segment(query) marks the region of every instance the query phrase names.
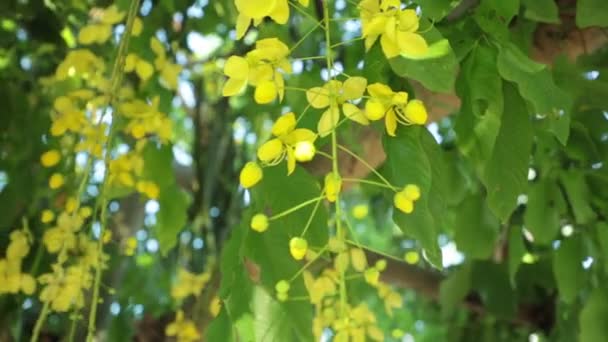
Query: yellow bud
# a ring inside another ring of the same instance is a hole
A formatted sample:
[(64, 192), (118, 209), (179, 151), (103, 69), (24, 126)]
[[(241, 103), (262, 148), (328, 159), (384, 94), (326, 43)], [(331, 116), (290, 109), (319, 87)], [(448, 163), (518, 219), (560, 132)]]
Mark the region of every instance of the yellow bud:
[(219, 298), (220, 297), (215, 296), (211, 301), (209, 307), (209, 311), (213, 317), (217, 317), (219, 315), (221, 308), (222, 303), (221, 302)]
[(277, 299), (282, 302), (286, 301), (288, 298), (288, 294), (286, 293), (277, 293)]
[(413, 212), (413, 201), (406, 195), (404, 191), (403, 191), (396, 193), (394, 197), (394, 204), (396, 208), (407, 214)]
[(258, 148), (257, 153), (258, 158), (263, 162), (270, 163), (281, 157), (284, 151), (283, 144), (279, 139), (273, 139), (268, 141)]
[(337, 255), (334, 260), (334, 267), (337, 271), (341, 273), (345, 272), (348, 268), (349, 264), (350, 264), (349, 255), (347, 252), (342, 252)]
[(65, 204), (65, 211), (68, 213), (72, 213), (76, 208), (77, 204), (78, 204), (76, 199), (73, 197), (69, 197), (71, 198), (68, 198)]
[(132, 36), (139, 36), (141, 33), (143, 29), (143, 24), (142, 20), (138, 17), (136, 17), (133, 22), (132, 31)]
[(79, 212), (79, 216), (85, 219), (91, 216), (92, 214), (92, 210), (90, 207), (86, 206), (80, 208)]
[(422, 101), (418, 100), (412, 100), (405, 106), (405, 115), (408, 120), (414, 124), (423, 125), (426, 123), (428, 115), (425, 107)]
[(313, 143), (309, 141), (301, 141), (297, 143), (296, 143), (294, 152), (296, 160), (300, 162), (307, 162), (313, 159), (315, 155), (316, 151), (316, 149)]
[(380, 272), (375, 268), (368, 268), (364, 273), (364, 278), (367, 283), (373, 286), (377, 285), (379, 281)]
[(419, 253), (415, 251), (408, 251), (404, 256), (404, 260), (409, 264), (416, 264), (419, 262), (420, 258)]
[(401, 339), (405, 334), (401, 329), (394, 329), (391, 334), (393, 338), (397, 339)]
[(253, 162), (248, 162), (241, 171), (240, 176), (240, 183), (242, 187), (247, 189), (254, 186), (262, 179), (263, 175), (262, 169), (257, 163)]
[(360, 220), (366, 218), (369, 213), (369, 206), (366, 204), (358, 204), (353, 207), (352, 212), (353, 217)]
[(386, 269), (387, 265), (387, 261), (384, 259), (380, 259), (376, 262), (375, 267), (378, 271), (384, 271)]
[(21, 274), (21, 289), (26, 295), (30, 295), (34, 293), (36, 286), (36, 282), (32, 276), (28, 274)]
[(255, 90), (254, 95), (255, 102), (259, 104), (267, 104), (271, 102), (276, 98), (277, 94), (277, 88), (273, 80), (266, 80), (268, 81), (263, 81), (259, 83)]
[(112, 232), (109, 230), (105, 230), (102, 237), (102, 242), (105, 244), (111, 241), (112, 237)]
[(290, 240), (289, 245), (290, 252), (292, 256), (295, 260), (299, 260), (303, 259), (306, 254), (308, 246), (308, 244), (306, 240), (302, 238), (298, 237), (295, 237)]
[(52, 222), (55, 216), (54, 213), (50, 210), (47, 209), (43, 211), (41, 217), (41, 222), (43, 223), (47, 223)]
[(415, 201), (419, 199), (421, 195), (420, 189), (417, 185), (411, 184), (407, 184), (409, 185), (406, 185), (403, 191), (406, 197), (412, 201)]
[(62, 175), (58, 173), (55, 173), (50, 177), (49, 182), (49, 187), (52, 189), (57, 189), (61, 187), (65, 182), (63, 175)]
[(262, 214), (257, 214), (255, 215), (254, 215), (251, 221), (250, 226), (253, 230), (261, 233), (267, 230), (269, 225), (268, 218), (266, 215)]
[(386, 112), (386, 110), (383, 104), (378, 101), (372, 99), (368, 101), (367, 100), (365, 107), (365, 115), (368, 119), (373, 121), (382, 119), (384, 116)]
[(277, 293), (286, 293), (289, 291), (290, 287), (290, 285), (288, 281), (284, 280), (281, 280), (275, 284), (275, 289)]
[(329, 173), (325, 176), (325, 193), (326, 197), (329, 202), (335, 202), (341, 190), (341, 186), (342, 182), (341, 178), (333, 172)]
[(51, 167), (57, 165), (61, 158), (59, 151), (55, 150), (50, 150), (42, 154), (41, 159), (41, 164), (45, 167)]
[(350, 250), (351, 258), (352, 265), (355, 270), (359, 272), (363, 272), (367, 266), (367, 261), (365, 253), (362, 249), (358, 248), (354, 248)]

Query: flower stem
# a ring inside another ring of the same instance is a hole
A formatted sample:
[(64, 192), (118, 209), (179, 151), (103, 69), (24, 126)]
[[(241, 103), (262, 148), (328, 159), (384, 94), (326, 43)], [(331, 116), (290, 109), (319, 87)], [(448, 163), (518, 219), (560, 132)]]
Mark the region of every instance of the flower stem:
[(311, 204), (321, 200), (324, 196), (319, 196), (301, 203), (291, 208), (284, 211), (273, 216), (268, 219), (270, 221), (275, 220), (290, 214)]
[(362, 158), (342, 145), (339, 145), (339, 148), (343, 151), (347, 153), (359, 161), (377, 176), (388, 186), (391, 188), (395, 188), (395, 187), (373, 167)]

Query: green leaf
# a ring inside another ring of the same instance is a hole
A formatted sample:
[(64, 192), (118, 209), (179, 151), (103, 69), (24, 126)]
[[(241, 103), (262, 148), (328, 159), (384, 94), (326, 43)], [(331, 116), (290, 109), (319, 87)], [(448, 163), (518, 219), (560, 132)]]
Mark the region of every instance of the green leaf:
[[(273, 293), (275, 284), (280, 280), (289, 279), (301, 268), (302, 264), (294, 260), (289, 253), (289, 240), (293, 237), (302, 235), (305, 225), (312, 213), (315, 205), (311, 204), (284, 217), (271, 221), (267, 231), (262, 233), (250, 232), (246, 235), (245, 248), (245, 254), (252, 262), (256, 263), (260, 270), (262, 283), (267, 290)], [(275, 166), (264, 169), (264, 176), (261, 182), (252, 189), (255, 212), (265, 212), (270, 216), (280, 213), (306, 201), (320, 196), (321, 189), (317, 181), (302, 168), (298, 167), (292, 175), (288, 176), (285, 162)], [(280, 304), (290, 318), (291, 330), (298, 336), (297, 340), (311, 340), (312, 311), (309, 304), (303, 301), (288, 301)], [(319, 205), (309, 228), (304, 236), (308, 242), (310, 246), (322, 246), (326, 244), (328, 236), (327, 219), (328, 215), (325, 206)], [(291, 283), (289, 295), (294, 297), (307, 295), (302, 279), (300, 277)]]
[(478, 261), (473, 264), (472, 280), (472, 286), (479, 294), (486, 309), (491, 313), (497, 316), (506, 318), (511, 317), (515, 314), (517, 300), (515, 291), (510, 287), (507, 267), (506, 263), (498, 264), (488, 261)]
[(460, 268), (450, 273), (450, 274), (446, 279), (441, 282), (440, 288), (439, 301), (441, 305), (441, 310), (443, 318), (448, 318), (453, 314), (456, 309), (462, 302), (469, 292), (471, 288), (471, 264), (466, 264)]
[(608, 223), (604, 222), (600, 222), (596, 224), (596, 232), (598, 239), (601, 251), (601, 257), (603, 261), (605, 272), (608, 273)]
[(454, 1), (452, 0), (417, 0), (416, 3), (421, 7), (423, 15), (431, 18), (435, 21), (438, 21), (444, 17), (448, 14), (459, 4), (461, 0)]
[(534, 21), (549, 23), (559, 23), (559, 13), (557, 5), (554, 0), (522, 0), (525, 10), (524, 15), (525, 17)]
[(527, 179), (529, 160), (532, 144), (532, 128), (530, 119), (525, 105), (513, 86), (505, 83), (504, 88), (504, 102), (510, 104), (504, 113), (499, 133), (496, 140), (492, 155), (485, 168), (483, 181), (488, 193), (487, 200), (490, 208), (498, 218), (505, 222), (517, 205), (517, 197), (524, 192), (527, 186)]
[(230, 342), (234, 340), (232, 323), (227, 311), (223, 306), (218, 316), (214, 319), (211, 322), (206, 330), (206, 341), (221, 341)]
[(523, 239), (522, 229), (518, 226), (513, 226), (509, 229), (508, 252), (508, 259), (509, 277), (512, 288), (516, 286), (515, 278), (523, 257), (526, 251)]
[(455, 129), (459, 148), (463, 154), (478, 162), (483, 166), (490, 157), (500, 128), (503, 109), (503, 100), (502, 81), (498, 73), (496, 65), (496, 48), (478, 43), (466, 59), (463, 65), (457, 84), (458, 95), (462, 100), (461, 110), (456, 119)]
[(504, 0), (483, 0), (482, 3), (486, 3), (489, 7), (494, 9), (500, 17), (501, 16), (504, 20), (505, 24), (508, 24), (514, 16), (518, 13), (520, 5), (520, 0), (510, 0), (506, 1)]
[(498, 69), (502, 77), (517, 84), (521, 95), (533, 104), (537, 114), (546, 116), (545, 120), (550, 122), (549, 128), (563, 145), (567, 143), (570, 126), (570, 113), (573, 103), (573, 99), (571, 94), (563, 90), (556, 85), (550, 72), (544, 65), (532, 61), (526, 56), (513, 43), (507, 43), (502, 46), (499, 52), (497, 61)]
[(560, 298), (564, 302), (568, 304), (572, 303), (575, 299), (585, 281), (585, 272), (582, 266), (584, 255), (582, 240), (579, 235), (575, 235), (562, 241), (553, 258), (553, 269)]
[(160, 209), (157, 214), (157, 222), (155, 229), (159, 242), (161, 254), (166, 257), (167, 252), (173, 248), (177, 241), (177, 235), (184, 227), (187, 221), (187, 210), (190, 200), (189, 194), (177, 186), (162, 189), (160, 193), (159, 204)]
[(421, 198), (415, 202), (415, 207), (412, 213), (406, 214), (396, 209), (394, 210), (393, 219), (404, 233), (418, 240), (424, 249), (430, 262), (440, 269), (442, 264), (441, 251), (437, 243), (438, 235), (444, 225), (445, 211), (444, 194), (445, 188), (444, 169), (441, 150), (425, 127), (413, 126), (399, 129), (396, 137), (384, 137), (384, 146), (387, 157), (387, 171), (392, 184), (399, 187), (403, 187), (407, 184), (417, 184), (421, 190)]
[(562, 172), (560, 179), (561, 183), (564, 185), (570, 206), (572, 209), (576, 223), (583, 224), (589, 223), (595, 219), (596, 215), (590, 204), (591, 196), (584, 174), (580, 171), (572, 170)]
[(532, 185), (528, 193), (528, 199), (524, 216), (524, 220), (526, 228), (533, 236), (536, 243), (543, 244), (548, 244), (555, 238), (560, 229), (558, 203), (562, 200), (561, 192), (555, 183), (547, 180), (543, 180)]
[(492, 255), (498, 232), (499, 222), (493, 214), (489, 210), (481, 195), (473, 194), (468, 197), (456, 208), (457, 216), (454, 229), (455, 229), (454, 238), (459, 250), (466, 254), (467, 258), (480, 259), (486, 259)]
[[(408, 59), (401, 57), (391, 58), (389, 61), (391, 67), (396, 74), (402, 77), (414, 79), (430, 90), (441, 92), (452, 92), (456, 77), (458, 64), (454, 53), (448, 45), (449, 50), (446, 54), (438, 58), (419, 60)], [(444, 39), (437, 29), (433, 27), (423, 34), (427, 42), (431, 45)], [(439, 48), (447, 48), (441, 45), (446, 43), (440, 43)]]
[(606, 317), (608, 317), (608, 294), (604, 288), (596, 288), (587, 299), (586, 303), (579, 316), (580, 331), (579, 340), (581, 342), (604, 342), (608, 333), (608, 326), (606, 323)]
[(292, 341), (297, 340), (291, 329), (293, 317), (286, 311), (284, 306), (271, 296), (261, 287), (257, 286), (254, 290), (252, 306), (252, 310), (254, 318), (255, 341)]
[(592, 26), (596, 26), (605, 27), (608, 25), (608, 6), (606, 6), (606, 2), (603, 0), (577, 0), (576, 17), (576, 25), (580, 28), (584, 28)]
[(153, 144), (147, 144), (143, 151), (144, 167), (142, 178), (148, 180), (155, 182), (162, 191), (164, 188), (175, 185), (175, 179), (173, 167), (173, 155), (171, 146), (167, 145), (162, 145), (160, 148)]

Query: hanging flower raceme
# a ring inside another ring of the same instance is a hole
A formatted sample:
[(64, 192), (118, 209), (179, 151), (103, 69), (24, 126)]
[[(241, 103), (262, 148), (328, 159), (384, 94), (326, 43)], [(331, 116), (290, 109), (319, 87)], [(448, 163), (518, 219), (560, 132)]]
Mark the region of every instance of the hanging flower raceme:
[[(235, 0), (236, 7), (239, 13), (236, 25), (237, 39), (241, 39), (253, 21), (253, 25), (257, 27), (265, 17), (269, 17), (279, 24), (286, 24), (289, 17), (289, 5), (287, 0)], [(300, 4), (307, 7), (309, 3), (309, 0), (297, 0)]]
[(417, 56), (425, 54), (428, 49), (428, 44), (422, 36), (416, 33), (419, 27), (419, 19), (414, 9), (401, 9), (401, 0), (362, 0), (359, 5), (361, 15), (362, 31), (362, 35), (365, 39), (365, 44), (366, 50), (370, 49), (379, 37), (381, 46), (384, 53), (387, 58), (392, 58), (402, 54)]
[[(257, 153), (258, 159), (263, 163), (267, 165), (276, 165), (285, 158), (287, 159), (288, 171), (289, 175), (295, 170), (296, 161), (304, 162), (312, 159), (311, 154), (314, 156), (314, 145), (317, 135), (309, 129), (300, 128), (296, 128), (296, 120), (294, 112), (290, 112), (280, 117), (274, 124), (272, 128), (272, 134), (276, 137), (268, 141), (258, 148)], [(297, 148), (303, 144), (308, 148)]]
[(141, 139), (150, 135), (157, 135), (163, 144), (172, 139), (172, 121), (163, 113), (159, 111), (160, 99), (157, 95), (151, 101), (147, 102), (138, 99), (126, 102), (120, 105), (120, 114), (129, 119), (129, 123), (125, 126), (125, 131), (132, 135), (135, 139)]
[(408, 102), (408, 94), (405, 92), (394, 92), (389, 86), (379, 83), (373, 83), (366, 88), (371, 97), (366, 103), (365, 108), (365, 115), (368, 119), (373, 121), (385, 118), (385, 124), (387, 132), (390, 136), (395, 136), (397, 125), (398, 122), (405, 125), (417, 124), (421, 125), (425, 124), (428, 116), (425, 108), (423, 104), (420, 100), (412, 100)]
[(277, 38), (269, 38), (257, 41), (255, 49), (247, 53), (245, 57), (237, 56), (233, 56), (229, 57), (224, 66), (224, 74), (229, 77), (223, 88), (223, 96), (233, 96), (239, 93), (249, 84), (255, 87), (254, 98), (257, 103), (262, 104), (270, 103), (275, 100), (277, 95), (281, 101), (284, 95), (284, 80), (281, 71), (290, 74), (292, 70), (291, 64), (287, 58), (289, 51), (288, 47)]
[(328, 135), (337, 125), (339, 121), (341, 108), (345, 116), (350, 119), (363, 125), (369, 124), (368, 120), (357, 106), (347, 101), (357, 100), (363, 96), (367, 82), (366, 78), (360, 77), (350, 77), (344, 82), (335, 80), (331, 80), (321, 87), (314, 87), (308, 90), (306, 94), (308, 102), (313, 108), (320, 109), (327, 108), (322, 115), (318, 123), (318, 132), (321, 137)]

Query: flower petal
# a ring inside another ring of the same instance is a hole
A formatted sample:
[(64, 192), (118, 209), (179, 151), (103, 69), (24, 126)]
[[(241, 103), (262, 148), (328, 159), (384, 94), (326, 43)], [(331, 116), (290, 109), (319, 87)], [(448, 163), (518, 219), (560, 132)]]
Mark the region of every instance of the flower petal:
[(255, 90), (254, 94), (254, 98), (257, 104), (267, 104), (272, 102), (277, 96), (277, 87), (274, 81), (270, 80), (266, 80), (268, 81), (263, 81), (259, 83)]
[(276, 120), (272, 128), (272, 135), (279, 137), (285, 135), (294, 130), (296, 123), (296, 118), (294, 112), (290, 112), (283, 115)]
[(400, 52), (399, 47), (396, 42), (390, 39), (387, 35), (382, 35), (380, 40), (382, 49), (384, 54), (385, 54), (386, 58), (392, 58), (398, 56)]
[(414, 32), (418, 30), (419, 26), (419, 19), (417, 15), (415, 10), (411, 9), (407, 9), (401, 11), (399, 15), (399, 31)]
[(346, 117), (362, 125), (369, 125), (369, 121), (358, 107), (354, 105), (349, 103), (345, 103), (344, 105), (343, 103), (342, 109)]
[(312, 131), (308, 129), (303, 128), (299, 128), (292, 131), (288, 134), (282, 138), (283, 142), (288, 145), (294, 145), (299, 142), (306, 141), (313, 143), (317, 138), (317, 134)]
[(242, 57), (238, 56), (230, 56), (226, 61), (224, 65), (224, 74), (229, 77), (232, 77), (240, 79), (247, 79), (249, 71), (249, 65), (246, 59)]
[(231, 96), (233, 96), (241, 92), (246, 84), (246, 80), (233, 78), (229, 78), (224, 85), (222, 92), (222, 95), (226, 97)]
[(329, 92), (327, 89), (319, 87), (313, 87), (306, 92), (306, 96), (308, 101), (313, 108), (320, 109), (329, 106)]
[(286, 24), (289, 18), (289, 7), (288, 2), (283, 0), (279, 0), (278, 2), (277, 0), (274, 10), (269, 15), (275, 22), (282, 25), (282, 24)]
[(397, 120), (396, 116), (395, 111), (391, 109), (387, 113), (385, 119), (385, 125), (387, 132), (390, 136), (396, 136), (395, 134), (397, 126)]
[(379, 120), (384, 117), (386, 110), (386, 109), (382, 103), (377, 100), (372, 98), (366, 102), (365, 109), (365, 116), (370, 120), (374, 121)]
[(236, 39), (238, 40), (242, 38), (244, 36), (248, 29), (251, 23), (251, 18), (242, 13), (238, 15), (236, 23)]
[(260, 19), (271, 14), (277, 4), (277, 0), (235, 0), (235, 4), (239, 12), (244, 14), (248, 16), (255, 19)]
[(283, 150), (283, 143), (278, 139), (271, 139), (258, 148), (257, 153), (258, 158), (263, 162), (271, 162), (282, 156)]
[(339, 120), (339, 111), (337, 107), (332, 106), (324, 112), (321, 117), (318, 123), (318, 132), (321, 137), (326, 136), (331, 133), (336, 126)]
[(288, 175), (290, 175), (294, 172), (296, 164), (296, 160), (294, 151), (292, 147), (288, 147), (286, 148), (287, 154), (287, 161), (288, 171)]
[(397, 40), (398, 46), (400, 53), (402, 53), (414, 56), (424, 55), (428, 50), (428, 45), (424, 38), (420, 35), (415, 33), (405, 32), (398, 31), (397, 36)]
[(344, 99), (349, 100), (353, 100), (362, 97), (364, 92), (367, 85), (367, 80), (362, 77), (349, 77), (343, 84), (343, 95)]

